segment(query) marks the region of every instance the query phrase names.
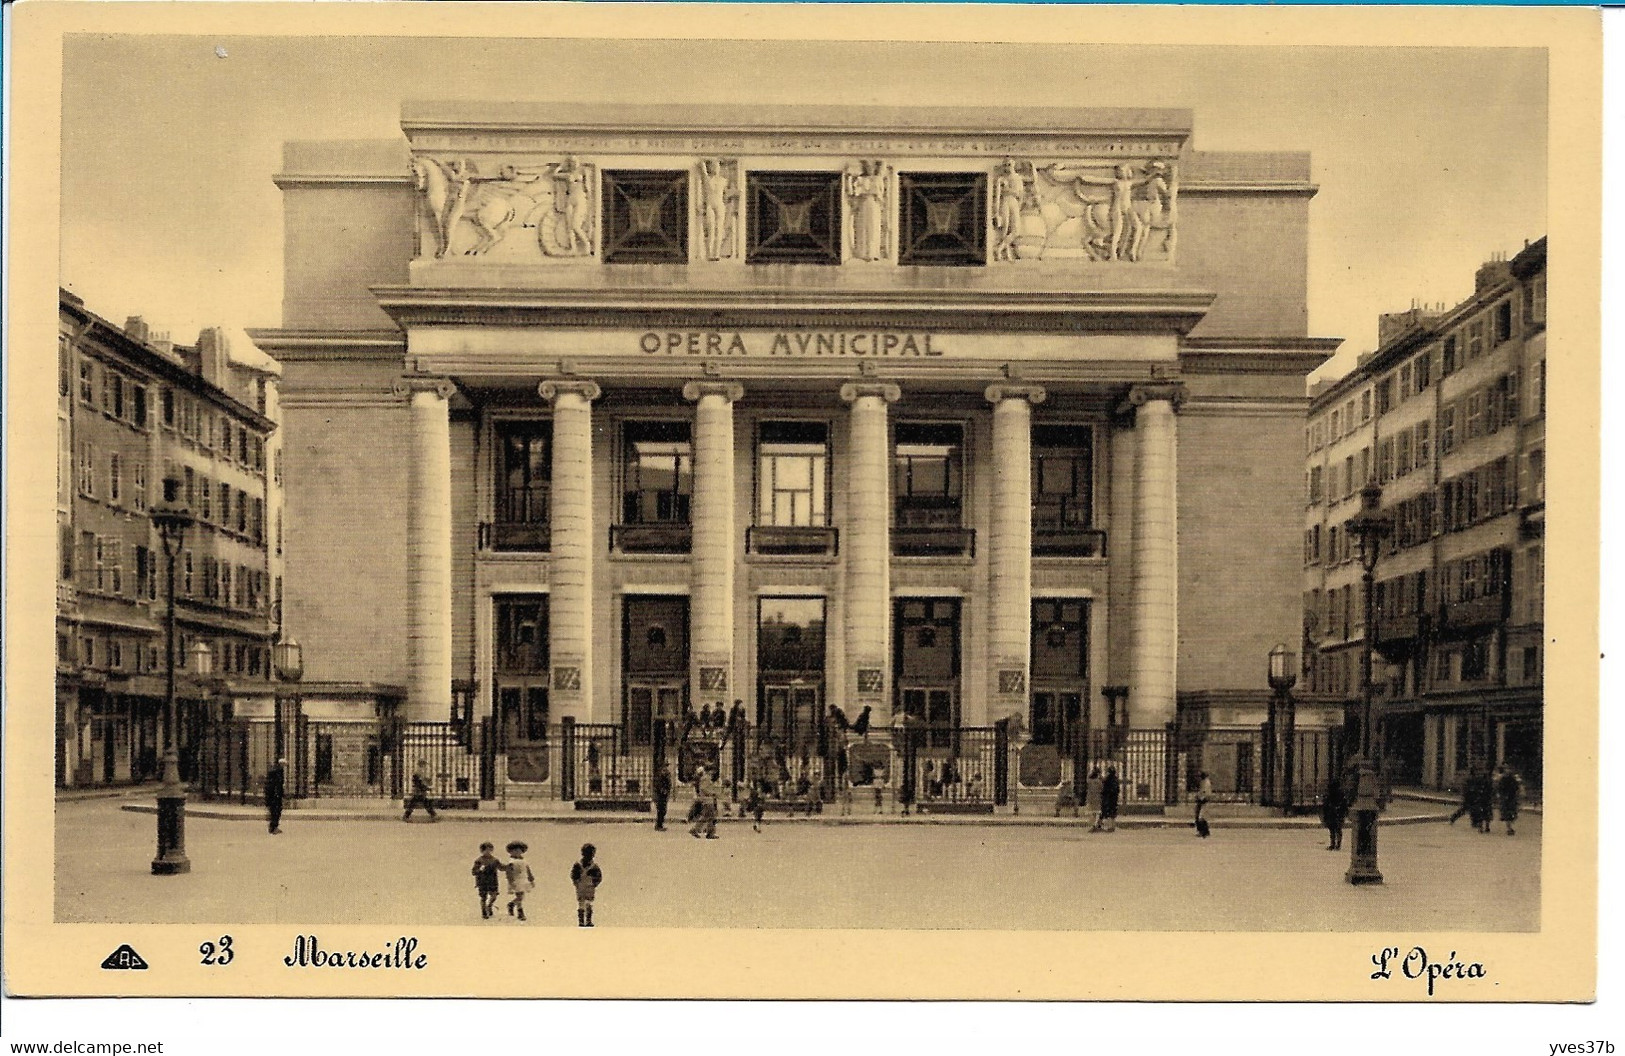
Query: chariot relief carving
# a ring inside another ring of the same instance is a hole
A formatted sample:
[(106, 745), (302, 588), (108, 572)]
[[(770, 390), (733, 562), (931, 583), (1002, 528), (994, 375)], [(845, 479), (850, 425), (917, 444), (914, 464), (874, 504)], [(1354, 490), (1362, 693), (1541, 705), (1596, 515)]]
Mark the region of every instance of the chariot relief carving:
[(713, 261), (728, 259), (736, 256), (739, 201), (738, 161), (729, 159), (705, 159), (700, 164), (699, 180), (700, 192), (700, 217), (705, 259)]
[(1173, 260), (1177, 242), (1178, 164), (1155, 158), (1148, 161), (1107, 166), (1053, 164), (1037, 167), (1032, 162), (1005, 161), (994, 183), (994, 261), (1070, 257), (1106, 261)]
[(420, 196), (420, 208), (426, 220), (418, 254), (439, 259), (459, 255), (485, 255), (501, 245), (507, 255), (526, 257), (531, 251), (515, 247), (514, 231), (534, 231), (532, 244), (546, 257), (581, 257), (594, 253), (596, 169), (571, 156), (557, 162), (505, 163), (491, 173), (481, 173), (476, 160), (465, 158), (442, 159), (423, 157), (413, 158), (414, 184)]
[(844, 188), (848, 201), (851, 220), (851, 255), (853, 259), (865, 261), (885, 260), (889, 254), (890, 176), (888, 167), (880, 160), (861, 161), (845, 173)]

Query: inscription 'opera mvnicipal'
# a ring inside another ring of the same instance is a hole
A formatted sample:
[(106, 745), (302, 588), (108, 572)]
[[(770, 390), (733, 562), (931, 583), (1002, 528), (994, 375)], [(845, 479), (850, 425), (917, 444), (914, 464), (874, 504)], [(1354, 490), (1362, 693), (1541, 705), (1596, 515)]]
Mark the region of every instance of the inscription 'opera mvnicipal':
[(639, 337), (639, 349), (648, 355), (842, 357), (932, 357), (945, 355), (940, 335), (902, 331), (804, 331), (750, 332), (694, 330), (690, 331), (647, 331)]

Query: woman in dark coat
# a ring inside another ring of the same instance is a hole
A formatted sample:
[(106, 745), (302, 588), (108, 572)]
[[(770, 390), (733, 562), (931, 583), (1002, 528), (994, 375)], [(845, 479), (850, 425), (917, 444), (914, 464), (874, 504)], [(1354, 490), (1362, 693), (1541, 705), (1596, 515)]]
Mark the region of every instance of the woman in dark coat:
[(1101, 820), (1107, 832), (1115, 831), (1115, 824), (1118, 811), (1120, 792), (1120, 781), (1115, 766), (1109, 766), (1102, 782), (1100, 809)]
[(1333, 778), (1329, 783), (1322, 807), (1321, 817), (1329, 833), (1329, 844), (1327, 849), (1333, 851), (1341, 849), (1342, 836), (1349, 806), (1341, 781)]
[(1521, 782), (1515, 772), (1509, 768), (1503, 768), (1501, 775), (1495, 783), (1502, 818), (1506, 826), (1506, 835), (1511, 836), (1515, 835), (1514, 824), (1519, 814), (1521, 790)]

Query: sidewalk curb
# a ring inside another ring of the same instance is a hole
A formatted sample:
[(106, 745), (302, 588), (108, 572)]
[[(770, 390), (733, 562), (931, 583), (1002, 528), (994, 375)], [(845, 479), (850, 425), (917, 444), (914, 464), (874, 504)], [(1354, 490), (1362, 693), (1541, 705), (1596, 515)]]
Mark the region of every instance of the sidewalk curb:
[[(882, 826), (925, 826), (1089, 829), (1084, 819), (1026, 818), (1015, 816), (888, 816), (799, 816), (769, 819), (767, 825)], [(550, 823), (570, 825), (619, 824), (653, 824), (652, 816), (614, 813), (546, 814), (517, 811), (442, 811), (438, 818), (461, 823), (497, 822)], [(1317, 818), (1212, 818), (1211, 823), (1214, 830), (1319, 830), (1324, 828)], [(407, 825), (397, 814), (376, 812), (316, 810), (288, 810), (283, 817), (288, 822), (368, 821)], [(187, 815), (194, 818), (265, 823), (264, 811), (188, 806)], [(1192, 829), (1192, 821), (1167, 817), (1119, 817), (1118, 829)], [(1380, 820), (1383, 826), (1448, 822), (1448, 813), (1389, 816)], [(120, 807), (130, 813), (157, 814), (156, 804), (132, 803)], [(747, 824), (749, 818), (718, 818), (719, 825)], [(673, 815), (667, 828), (674, 831), (686, 824)]]

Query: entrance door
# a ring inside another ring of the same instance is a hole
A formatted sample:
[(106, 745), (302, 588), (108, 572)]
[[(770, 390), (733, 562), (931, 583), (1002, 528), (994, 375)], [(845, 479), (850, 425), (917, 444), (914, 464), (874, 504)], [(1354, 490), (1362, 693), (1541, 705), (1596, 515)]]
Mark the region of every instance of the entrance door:
[(898, 704), (911, 723), (927, 729), (926, 744), (931, 747), (948, 747), (959, 721), (960, 629), (960, 602), (956, 599), (926, 598), (906, 598), (897, 600), (894, 611), (894, 649)]
[(802, 680), (786, 682), (764, 680), (763, 687), (765, 733), (778, 742), (798, 749), (816, 741), (819, 721), (822, 714), (822, 686), (818, 683)]
[(1031, 744), (1054, 745), (1065, 754), (1085, 737), (1087, 720), (1084, 703), (1084, 692), (1077, 690), (1034, 689), (1031, 703)]
[(652, 743), (654, 722), (676, 723), (681, 717), (683, 700), (683, 683), (672, 678), (656, 679), (633, 677), (627, 681), (624, 709), (624, 725), (630, 744), (638, 747)]
[(548, 669), (550, 651), (547, 595), (503, 595), (495, 598), (495, 632), (493, 666), (496, 719), (499, 731), (498, 749), (507, 756), (507, 776), (511, 781), (538, 782), (547, 780), (551, 771), (548, 750), (550, 719)]

